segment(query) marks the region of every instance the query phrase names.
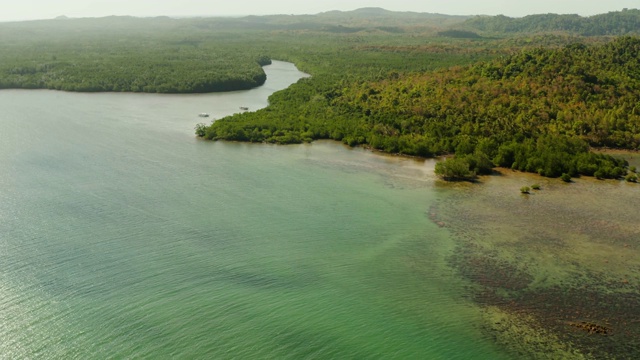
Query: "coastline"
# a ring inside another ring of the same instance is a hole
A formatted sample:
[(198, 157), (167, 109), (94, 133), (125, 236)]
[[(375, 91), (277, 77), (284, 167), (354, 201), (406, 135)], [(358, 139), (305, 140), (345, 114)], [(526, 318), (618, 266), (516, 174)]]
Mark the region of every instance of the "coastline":
[[(318, 142), (335, 142), (341, 144), (346, 148), (352, 149), (359, 148), (380, 156), (413, 159), (417, 161), (424, 161), (428, 160), (439, 161), (454, 156), (450, 154), (432, 157), (424, 157), (399, 153), (391, 153), (376, 149), (367, 144), (359, 145), (354, 147), (337, 140), (327, 139), (319, 139), (311, 142), (311, 144)], [(478, 175), (477, 183), (483, 183), (495, 177), (511, 176), (517, 174), (530, 176), (533, 184), (537, 182), (553, 182), (550, 180), (556, 180), (561, 183), (565, 183), (559, 178), (552, 178), (543, 176), (536, 173), (532, 173), (520, 171), (502, 167), (493, 167), (493, 174), (487, 175)], [(629, 166), (635, 166), (640, 168), (640, 150), (610, 149), (592, 149), (592, 152), (601, 153), (625, 159), (629, 162)], [(591, 179), (600, 182), (600, 181), (617, 182), (615, 181), (626, 182), (622, 179), (597, 179), (591, 176), (581, 176), (576, 178), (572, 178), (572, 182), (578, 180)], [(458, 182), (451, 182), (445, 181), (448, 183), (460, 183)]]

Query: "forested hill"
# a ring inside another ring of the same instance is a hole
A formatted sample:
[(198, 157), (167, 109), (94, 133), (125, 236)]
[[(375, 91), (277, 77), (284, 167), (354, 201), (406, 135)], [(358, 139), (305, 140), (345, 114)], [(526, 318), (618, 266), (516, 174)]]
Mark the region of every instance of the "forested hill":
[(336, 87), (319, 94), (299, 83), (285, 94), (273, 95), (270, 108), (251, 114), (236, 115), (199, 130), (200, 135), (215, 139), (286, 143), (325, 138), (340, 140), (351, 145), (364, 144), (389, 152), (423, 156), (452, 153), (465, 160), (472, 170), (484, 172), (496, 165), (557, 177), (563, 173), (617, 177), (625, 175), (624, 165), (610, 158), (589, 153), (589, 145), (637, 149), (640, 145), (640, 38), (625, 37), (605, 45), (598, 46), (572, 45), (557, 49), (533, 49), (487, 62), (428, 73), (395, 76), (383, 81), (355, 83), (346, 87)]
[(626, 9), (622, 11), (586, 17), (582, 17), (578, 15), (567, 15), (547, 14), (531, 15), (520, 18), (513, 18), (501, 15), (497, 16), (477, 16), (466, 21), (459, 26), (465, 29), (497, 34), (551, 32), (567, 32), (584, 36), (627, 35), (640, 35), (640, 9)]
[(348, 11), (331, 11), (318, 14), (314, 16), (320, 21), (346, 26), (378, 26), (383, 25), (392, 26), (445, 26), (460, 23), (471, 17), (469, 16), (449, 15), (433, 13), (407, 12), (390, 11), (380, 8), (369, 7)]

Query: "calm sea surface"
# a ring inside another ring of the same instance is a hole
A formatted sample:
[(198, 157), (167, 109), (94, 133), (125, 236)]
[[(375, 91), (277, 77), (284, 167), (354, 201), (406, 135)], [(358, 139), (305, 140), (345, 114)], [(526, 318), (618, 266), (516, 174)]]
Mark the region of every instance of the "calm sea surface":
[(96, 94), (10, 90), (0, 91), (0, 359), (46, 358), (65, 359), (115, 358), (305, 359), (500, 359), (506, 356), (481, 330), (481, 311), (469, 299), (464, 281), (447, 264), (455, 245), (448, 232), (429, 219), (430, 206), (450, 194), (434, 185), (433, 162), (382, 156), (330, 142), (291, 146), (257, 145), (201, 141), (193, 135), (198, 113), (206, 112), (217, 118), (236, 112), (242, 105), (254, 110), (267, 105), (267, 96), (306, 76), (289, 63), (276, 62), (265, 68), (269, 79), (263, 87), (248, 91), (208, 95)]

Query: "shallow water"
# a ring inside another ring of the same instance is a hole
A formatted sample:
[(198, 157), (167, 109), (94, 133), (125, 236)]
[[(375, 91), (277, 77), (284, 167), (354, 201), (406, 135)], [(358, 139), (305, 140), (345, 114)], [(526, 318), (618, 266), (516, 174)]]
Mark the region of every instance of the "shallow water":
[[(278, 62), (266, 68), (268, 80), (263, 88), (232, 93), (194, 95), (84, 94), (43, 91), (0, 91), (0, 108), (0, 358), (285, 358), (413, 358), (417, 359), (586, 358), (638, 358), (640, 323), (639, 184), (580, 178), (571, 183), (503, 170), (501, 176), (484, 177), (479, 184), (446, 184), (433, 177), (434, 162), (383, 155), (330, 142), (285, 146), (200, 141), (192, 133), (201, 111), (218, 118), (248, 106), (252, 111), (267, 105), (267, 96), (305, 76), (289, 64)], [(610, 331), (608, 335), (591, 334), (579, 327), (584, 322)], [(521, 196), (519, 188), (539, 183), (543, 190)], [(638, 154), (624, 154), (637, 167)]]
[(201, 141), (192, 134), (200, 112), (208, 112), (216, 119), (247, 105), (252, 111), (266, 105), (266, 96), (305, 76), (289, 64), (277, 62), (266, 68), (269, 79), (263, 88), (234, 93), (198, 95), (84, 94), (43, 91), (0, 91), (0, 256), (0, 353), (2, 358), (247, 358), (337, 358), (496, 359), (513, 357), (508, 348), (498, 344), (486, 329), (484, 311), (472, 301), (472, 290), (449, 261), (460, 243), (428, 215), (432, 205), (456, 200), (457, 191), (439, 188), (433, 174), (433, 162), (384, 156), (330, 142), (290, 146), (257, 145)]
[[(484, 177), (480, 184), (440, 185), (455, 191), (454, 195), (439, 202), (439, 221), (446, 222), (458, 245), (452, 262), (462, 275), (474, 282), (477, 291), (473, 298), (486, 309), (488, 332), (495, 334), (499, 341), (516, 352), (525, 352), (536, 358), (612, 358), (631, 359), (640, 356), (640, 245), (638, 204), (640, 185), (615, 180), (575, 179), (570, 185), (558, 179), (547, 179), (503, 169), (501, 176)], [(527, 195), (520, 194), (519, 188), (538, 183), (542, 189)], [(580, 326), (585, 323), (595, 325), (607, 334), (590, 333)], [(633, 160), (633, 154), (618, 154)]]

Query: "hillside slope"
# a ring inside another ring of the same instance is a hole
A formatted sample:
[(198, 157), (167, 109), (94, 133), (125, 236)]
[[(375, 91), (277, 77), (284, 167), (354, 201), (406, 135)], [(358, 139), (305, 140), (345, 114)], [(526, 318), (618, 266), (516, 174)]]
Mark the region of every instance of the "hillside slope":
[(621, 11), (587, 17), (575, 15), (542, 14), (526, 16), (522, 18), (513, 18), (501, 15), (497, 16), (478, 16), (465, 21), (460, 27), (467, 29), (483, 32), (505, 34), (551, 32), (567, 32), (584, 36), (629, 35), (640, 35), (640, 9), (626, 9)]

